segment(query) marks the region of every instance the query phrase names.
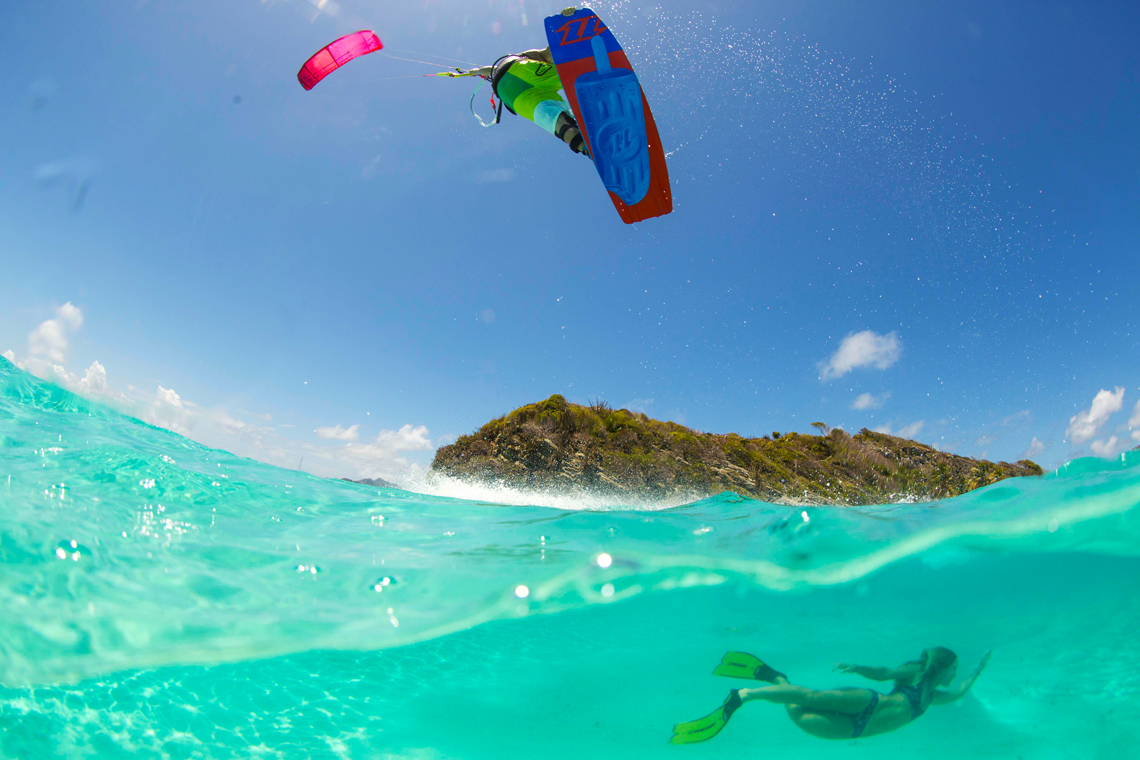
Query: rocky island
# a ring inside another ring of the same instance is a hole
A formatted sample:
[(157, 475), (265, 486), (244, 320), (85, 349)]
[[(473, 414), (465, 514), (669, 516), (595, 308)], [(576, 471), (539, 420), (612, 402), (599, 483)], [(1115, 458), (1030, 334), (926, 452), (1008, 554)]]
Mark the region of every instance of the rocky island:
[(891, 502), (906, 498), (928, 500), (952, 497), (1006, 478), (1044, 474), (1041, 467), (1029, 460), (993, 463), (942, 452), (921, 443), (863, 429), (855, 435), (814, 422), (819, 435), (791, 433), (752, 438), (704, 433), (600, 402), (585, 406), (568, 402), (559, 394), (544, 401), (521, 407), (438, 450), (431, 471), (453, 477), (505, 483), (510, 486), (608, 494), (629, 499), (699, 498), (727, 491), (770, 502), (829, 505), (855, 505)]

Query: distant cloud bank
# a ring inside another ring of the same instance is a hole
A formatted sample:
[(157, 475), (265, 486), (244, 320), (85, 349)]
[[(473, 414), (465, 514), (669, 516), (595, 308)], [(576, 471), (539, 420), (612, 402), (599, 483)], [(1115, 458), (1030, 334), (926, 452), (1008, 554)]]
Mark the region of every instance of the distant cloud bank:
[(1128, 422), (1129, 427), (1131, 431), (1131, 437), (1135, 442), (1140, 443), (1140, 401), (1138, 401)]
[[(184, 398), (172, 388), (157, 384), (153, 394), (128, 385), (125, 392), (109, 385), (107, 368), (95, 360), (81, 376), (68, 370), (65, 365), (73, 337), (85, 321), (83, 311), (69, 301), (56, 309), (54, 317), (41, 323), (28, 334), (26, 356), (21, 358), (11, 348), (0, 354), (21, 369), (85, 397), (109, 403), (128, 415), (206, 444), (280, 466), (295, 468), (303, 457), (306, 471), (328, 476), (380, 477), (401, 482), (420, 479), (423, 468), (402, 455), (407, 452), (431, 451), (435, 448), (426, 426), (406, 424), (396, 430), (381, 430), (372, 441), (360, 444), (360, 424), (319, 427), (313, 431), (319, 439), (336, 444), (320, 444), (288, 438), (269, 425), (273, 415), (220, 408), (208, 409)], [(278, 424), (276, 428), (293, 428), (288, 424)]]

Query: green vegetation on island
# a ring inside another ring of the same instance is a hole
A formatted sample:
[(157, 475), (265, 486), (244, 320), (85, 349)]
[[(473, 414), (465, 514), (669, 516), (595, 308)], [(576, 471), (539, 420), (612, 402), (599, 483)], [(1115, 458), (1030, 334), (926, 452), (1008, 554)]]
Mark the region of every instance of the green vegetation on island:
[(431, 471), (458, 478), (505, 483), (510, 486), (613, 494), (635, 498), (703, 497), (727, 491), (771, 502), (847, 505), (881, 503), (907, 498), (927, 500), (955, 496), (1009, 477), (1043, 475), (1041, 467), (1030, 461), (992, 463), (942, 452), (924, 444), (864, 429), (855, 435), (815, 422), (819, 435), (791, 433), (752, 438), (702, 433), (675, 423), (654, 420), (645, 415), (598, 402), (585, 406), (567, 402), (560, 394), (520, 408), (437, 450)]

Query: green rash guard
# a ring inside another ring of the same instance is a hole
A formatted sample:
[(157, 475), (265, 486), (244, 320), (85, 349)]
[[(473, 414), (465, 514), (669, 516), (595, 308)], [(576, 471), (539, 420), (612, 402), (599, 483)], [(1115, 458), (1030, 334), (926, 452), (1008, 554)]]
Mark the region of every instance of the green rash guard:
[(560, 93), (562, 85), (555, 66), (526, 58), (512, 56), (499, 64), (496, 68), (503, 72), (492, 76), (495, 92), (507, 107), (516, 114), (534, 122), (552, 134), (555, 134), (555, 125), (560, 114), (565, 113), (572, 118), (572, 110)]

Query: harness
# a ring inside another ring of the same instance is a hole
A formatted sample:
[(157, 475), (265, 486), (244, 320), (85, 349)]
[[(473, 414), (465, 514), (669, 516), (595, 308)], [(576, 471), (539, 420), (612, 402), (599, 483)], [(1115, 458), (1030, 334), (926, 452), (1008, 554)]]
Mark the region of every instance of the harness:
[[(473, 115), (483, 127), (489, 127), (500, 123), (502, 112), (505, 102), (498, 94), (497, 87), (499, 82), (509, 67), (515, 60), (519, 60), (519, 56), (507, 55), (499, 58), (491, 66), (492, 72), (491, 77), (480, 75), (481, 82), (472, 95), (469, 102), (469, 109)], [(485, 122), (474, 109), (474, 100), (486, 82), (491, 82), (492, 93), (490, 99), (490, 104), (495, 113), (495, 119), (490, 122)], [(473, 76), (475, 72), (465, 72), (457, 67), (454, 72), (442, 72), (437, 75), (453, 77)], [(508, 105), (508, 110), (515, 113)], [(495, 97), (499, 97), (498, 104)]]
[[(516, 62), (522, 60), (529, 60), (516, 55), (509, 54), (501, 57), (494, 62), (491, 67), (491, 76), (489, 80), (491, 84), (493, 95), (500, 98), (500, 104), (498, 109), (497, 118), (501, 115), (501, 110), (504, 104), (502, 97), (498, 94), (498, 88), (499, 84), (511, 66)], [(507, 109), (513, 114), (517, 115), (511, 107), (507, 105)]]
[[(501, 57), (491, 64), (491, 77), (480, 77), (483, 81), (472, 95), (469, 105), (471, 112), (484, 128), (500, 123), (503, 108), (506, 104), (504, 100), (498, 93), (498, 85), (502, 78), (513, 63), (520, 60), (528, 60), (515, 55), (508, 54)], [(495, 112), (495, 119), (490, 122), (484, 122), (480, 116), (474, 111), (474, 100), (485, 82), (490, 82), (492, 92), (490, 102)], [(507, 110), (516, 115), (513, 109), (507, 104)]]
[(532, 119), (533, 99), (538, 93), (547, 93), (558, 99), (562, 98), (555, 94), (561, 85), (555, 65), (514, 54), (499, 57), (491, 66), (489, 79), (494, 94), (511, 113)]
[[(496, 59), (489, 69), (489, 75), (479, 75), (482, 81), (472, 95), (469, 104), (470, 111), (483, 127), (489, 127), (501, 122), (502, 111), (504, 107), (513, 114), (519, 115), (519, 107), (527, 119), (535, 121), (536, 100), (556, 100), (565, 104), (558, 90), (556, 67), (552, 64), (513, 54), (508, 54)], [(490, 101), (496, 117), (491, 121), (484, 121), (474, 108), (474, 100), (481, 90), (484, 82), (490, 82), (492, 91)], [(578, 126), (568, 113), (549, 125), (543, 124), (544, 128), (565, 142), (567, 133)], [(579, 132), (567, 143), (573, 151), (589, 155), (583, 136)], [(509, 81), (503, 82), (515, 63), (524, 63), (528, 65), (513, 72)], [(472, 76), (475, 72), (465, 72), (456, 68), (457, 76)], [(543, 95), (548, 93), (553, 96), (543, 99)]]

